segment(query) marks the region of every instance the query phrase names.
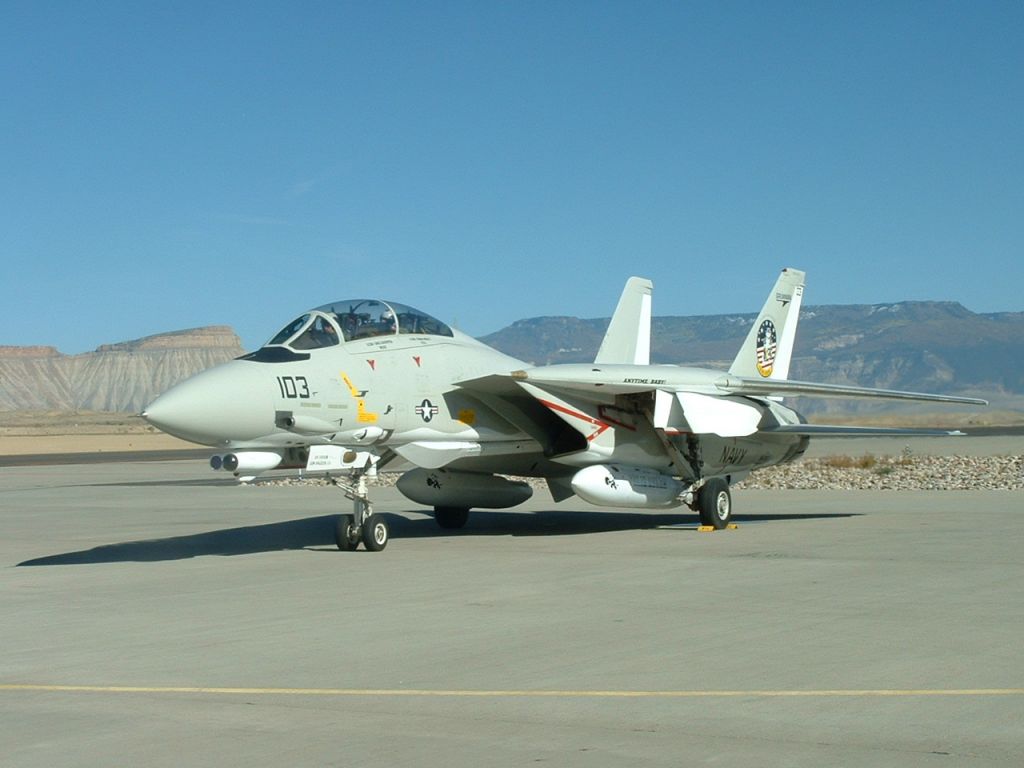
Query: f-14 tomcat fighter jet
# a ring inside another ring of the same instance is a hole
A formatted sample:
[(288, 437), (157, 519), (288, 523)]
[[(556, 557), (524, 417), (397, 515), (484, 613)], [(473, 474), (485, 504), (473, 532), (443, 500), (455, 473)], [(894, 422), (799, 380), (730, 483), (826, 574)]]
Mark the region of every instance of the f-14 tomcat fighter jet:
[(575, 495), (596, 506), (659, 509), (687, 505), (698, 512), (702, 525), (723, 529), (733, 515), (730, 486), (754, 470), (799, 459), (814, 435), (950, 434), (936, 431), (812, 425), (781, 401), (784, 396), (863, 397), (982, 404), (985, 400), (794, 381), (787, 379), (804, 285), (804, 272), (783, 269), (729, 371), (649, 364), (652, 282), (633, 276), (627, 282), (594, 363), (534, 367), (492, 349), (423, 312), (398, 303), (370, 299), (337, 301), (312, 309), (286, 325), (259, 350), (196, 375), (157, 398), (141, 415), (166, 433), (218, 449), (210, 464), (244, 479), (278, 467), (330, 472), (353, 502), (353, 513), (340, 515), (335, 536), (340, 549), (382, 550), (388, 542), (387, 521), (372, 511), (365, 476), (393, 462), (411, 465), (396, 485), (409, 500), (432, 507), (439, 526), (462, 528), (472, 508), (508, 508), (531, 497), (531, 486), (501, 475), (545, 478), (555, 502)]

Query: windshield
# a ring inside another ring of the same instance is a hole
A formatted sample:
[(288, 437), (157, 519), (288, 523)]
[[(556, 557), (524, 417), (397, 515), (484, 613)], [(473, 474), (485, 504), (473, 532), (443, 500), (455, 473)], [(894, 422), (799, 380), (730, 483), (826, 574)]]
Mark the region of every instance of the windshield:
[(301, 316), (287, 325), (266, 343), (269, 345), (276, 345), (283, 344), (294, 335), (309, 322), (310, 316), (308, 313)]
[(265, 346), (285, 345), (295, 350), (309, 350), (339, 344), (338, 330), (333, 321), (328, 315), (314, 311), (301, 316), (287, 325), (270, 340)]
[(338, 330), (326, 315), (315, 314), (312, 320), (297, 337), (290, 342), (290, 346), (298, 350), (306, 350), (335, 345), (339, 344)]

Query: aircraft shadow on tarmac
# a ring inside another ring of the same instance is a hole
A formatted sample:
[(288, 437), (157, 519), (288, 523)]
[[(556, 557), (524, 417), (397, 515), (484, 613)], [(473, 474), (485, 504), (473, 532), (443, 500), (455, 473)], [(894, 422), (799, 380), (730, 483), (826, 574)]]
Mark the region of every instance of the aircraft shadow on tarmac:
[[(334, 527), (337, 515), (326, 515), (296, 520), (226, 529), (159, 539), (131, 541), (98, 546), (90, 549), (39, 557), (21, 562), (18, 566), (37, 566), (162, 561), (186, 559), (202, 556), (233, 556), (278, 551), (307, 549), (311, 550), (334, 549)], [(431, 516), (412, 518), (385, 513), (393, 539), (493, 536), (535, 536), (572, 535), (672, 527), (667, 530), (694, 532), (697, 524), (695, 515), (579, 511), (521, 512), (496, 512), (474, 511), (466, 527), (457, 531), (441, 529)], [(741, 523), (856, 517), (854, 513), (738, 515), (735, 521)]]
[(171, 487), (175, 486), (184, 487), (212, 487), (216, 486), (227, 487), (238, 487), (239, 483), (232, 476), (227, 478), (162, 480), (148, 481), (126, 481), (110, 483), (89, 483), (87, 487)]

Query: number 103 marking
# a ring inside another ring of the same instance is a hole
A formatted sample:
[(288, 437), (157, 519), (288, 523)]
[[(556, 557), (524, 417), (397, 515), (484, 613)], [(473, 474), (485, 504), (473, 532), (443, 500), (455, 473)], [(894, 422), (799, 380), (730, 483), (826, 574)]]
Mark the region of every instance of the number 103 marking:
[(306, 377), (300, 376), (294, 377), (288, 376), (277, 377), (280, 393), (283, 398), (287, 398), (294, 399), (299, 398), (308, 399), (311, 395)]

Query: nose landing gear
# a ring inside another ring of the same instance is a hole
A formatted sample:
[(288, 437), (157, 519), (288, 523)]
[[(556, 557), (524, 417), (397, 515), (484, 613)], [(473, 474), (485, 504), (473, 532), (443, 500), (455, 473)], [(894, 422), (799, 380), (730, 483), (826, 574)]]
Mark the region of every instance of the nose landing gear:
[(338, 516), (335, 527), (335, 541), (339, 550), (346, 551), (354, 551), (361, 541), (367, 551), (382, 551), (387, 545), (389, 538), (389, 529), (386, 521), (382, 516), (371, 512), (363, 517), (362, 525), (355, 524), (356, 516), (352, 514), (342, 514)]
[(356, 549), (361, 541), (366, 550), (376, 552), (381, 551), (386, 547), (389, 540), (389, 530), (386, 520), (382, 515), (374, 513), (368, 495), (366, 483), (366, 468), (355, 471), (347, 481), (331, 478), (332, 483), (343, 491), (346, 497), (353, 501), (353, 514), (339, 514), (335, 527), (335, 541), (339, 550), (351, 551)]

